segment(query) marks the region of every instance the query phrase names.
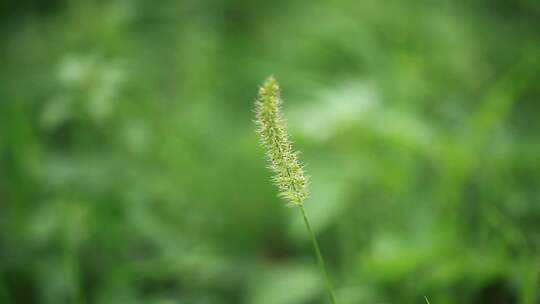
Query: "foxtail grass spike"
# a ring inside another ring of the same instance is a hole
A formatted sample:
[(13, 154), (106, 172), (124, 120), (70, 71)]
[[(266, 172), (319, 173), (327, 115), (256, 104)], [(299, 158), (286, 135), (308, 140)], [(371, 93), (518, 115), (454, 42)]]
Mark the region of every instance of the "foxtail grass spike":
[(307, 230), (309, 234), (316, 260), (324, 280), (329, 301), (332, 304), (337, 304), (334, 288), (326, 269), (324, 260), (304, 207), (303, 202), (308, 197), (307, 188), (307, 183), (303, 168), (298, 159), (298, 152), (294, 151), (290, 140), (289, 140), (281, 110), (281, 100), (279, 87), (276, 81), (273, 77), (269, 77), (262, 85), (259, 90), (255, 108), (257, 129), (262, 143), (265, 148), (270, 168), (274, 173), (273, 181), (278, 186), (281, 196), (287, 201), (289, 206), (294, 206), (299, 207)]
[(303, 168), (298, 159), (298, 152), (294, 151), (290, 140), (287, 133), (285, 123), (281, 111), (281, 103), (280, 90), (275, 78), (271, 76), (263, 84), (259, 90), (256, 102), (256, 117), (257, 131), (260, 137), (262, 143), (266, 150), (266, 154), (269, 162), (269, 168), (273, 171), (274, 175), (273, 180), (279, 189), (281, 197), (285, 199), (289, 206), (302, 206), (305, 199), (308, 195), (307, 190), (307, 180), (304, 174)]

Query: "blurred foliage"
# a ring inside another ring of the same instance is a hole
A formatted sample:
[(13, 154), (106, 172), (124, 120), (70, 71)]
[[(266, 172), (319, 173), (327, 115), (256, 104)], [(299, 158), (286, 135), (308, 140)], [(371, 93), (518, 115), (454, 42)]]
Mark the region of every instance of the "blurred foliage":
[(272, 72), (282, 84), (291, 133), (312, 177), (311, 197), (306, 203), (337, 287), (339, 303), (423, 303), (426, 295), (432, 303), (540, 303), (540, 85), (540, 2), (535, 0), (408, 1), (402, 0), (271, 1), (221, 0), (143, 1), (7, 0), (0, 4), (0, 303), (235, 303), (268, 304), (323, 303), (323, 290), (299, 214), (278, 199), (254, 132), (252, 107), (258, 84)]

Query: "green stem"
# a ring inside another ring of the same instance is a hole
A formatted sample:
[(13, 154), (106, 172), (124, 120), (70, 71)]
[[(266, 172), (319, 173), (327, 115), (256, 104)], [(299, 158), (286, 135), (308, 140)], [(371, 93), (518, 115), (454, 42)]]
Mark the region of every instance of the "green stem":
[(310, 235), (311, 241), (316, 257), (318, 265), (324, 278), (327, 292), (330, 303), (335, 304), (337, 303), (335, 293), (332, 282), (331, 283), (330, 277), (326, 269), (325, 263), (319, 248), (319, 246), (314, 233), (312, 229), (304, 208), (303, 204), (300, 204), (299, 207), (301, 211), (306, 227)]

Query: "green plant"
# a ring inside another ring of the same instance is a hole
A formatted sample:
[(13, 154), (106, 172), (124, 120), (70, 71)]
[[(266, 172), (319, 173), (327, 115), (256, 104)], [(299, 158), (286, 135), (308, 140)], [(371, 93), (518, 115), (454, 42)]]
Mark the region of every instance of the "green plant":
[(302, 215), (306, 227), (309, 234), (318, 265), (323, 275), (329, 299), (331, 303), (335, 304), (336, 300), (335, 293), (314, 233), (304, 207), (304, 200), (308, 197), (307, 186), (307, 179), (304, 173), (303, 166), (299, 163), (298, 156), (299, 152), (295, 151), (289, 138), (281, 112), (281, 103), (280, 90), (275, 78), (271, 76), (260, 87), (255, 105), (257, 130), (262, 143), (266, 150), (266, 154), (269, 162), (269, 167), (274, 173), (273, 181), (277, 186), (280, 191), (280, 196), (286, 200), (289, 207), (298, 207)]

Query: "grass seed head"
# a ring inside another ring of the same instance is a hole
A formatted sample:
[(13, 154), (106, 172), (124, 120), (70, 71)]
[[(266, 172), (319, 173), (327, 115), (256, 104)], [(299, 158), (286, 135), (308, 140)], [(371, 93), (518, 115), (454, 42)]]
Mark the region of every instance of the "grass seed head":
[(265, 149), (270, 168), (274, 174), (272, 179), (280, 191), (279, 195), (287, 201), (289, 206), (298, 206), (303, 204), (303, 202), (308, 195), (307, 190), (307, 180), (304, 174), (303, 166), (299, 163), (298, 156), (299, 152), (294, 151), (292, 144), (287, 133), (286, 126), (281, 111), (281, 107), (282, 101), (280, 95), (280, 90), (275, 78), (271, 76), (260, 87), (255, 105), (257, 132)]

